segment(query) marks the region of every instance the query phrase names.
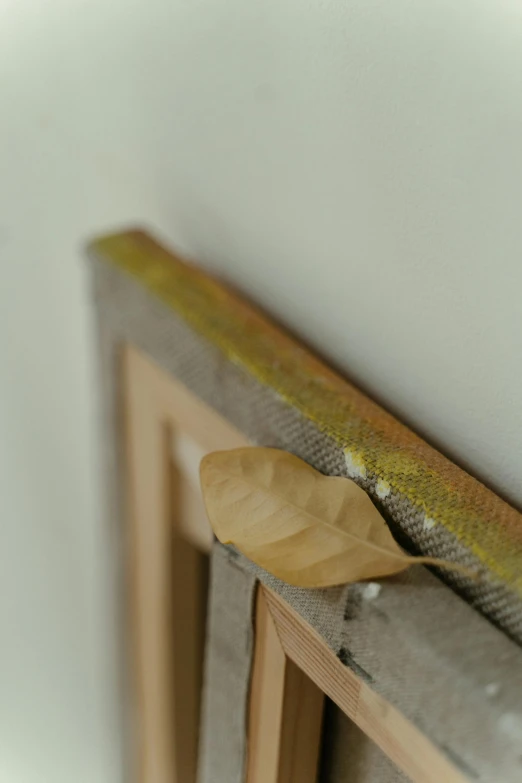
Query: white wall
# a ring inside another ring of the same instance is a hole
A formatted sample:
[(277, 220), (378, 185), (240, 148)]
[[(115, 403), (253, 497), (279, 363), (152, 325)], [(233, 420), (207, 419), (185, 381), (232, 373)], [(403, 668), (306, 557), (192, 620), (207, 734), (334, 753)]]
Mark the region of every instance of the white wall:
[(517, 0), (307, 0), (88, 0), (0, 0), (0, 354), (0, 603), (0, 782), (107, 783), (121, 780), (115, 701), (110, 582), (106, 535), (99, 521), (95, 459), (92, 328), (87, 279), (79, 248), (86, 236), (130, 221), (145, 222), (250, 293), (400, 415), (508, 495), (521, 503), (522, 263), (522, 7)]

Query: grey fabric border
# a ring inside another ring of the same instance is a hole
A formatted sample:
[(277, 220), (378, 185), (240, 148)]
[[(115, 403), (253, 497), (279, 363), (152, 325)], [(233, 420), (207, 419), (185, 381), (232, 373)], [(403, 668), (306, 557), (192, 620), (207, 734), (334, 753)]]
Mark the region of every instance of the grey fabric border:
[(207, 626), (207, 640), (198, 778), (199, 783), (243, 783), (247, 751), (247, 732), (248, 702), (253, 644), (253, 621), (256, 578), (251, 572), (229, 558), (223, 548), (216, 545), (212, 553), (209, 616)]

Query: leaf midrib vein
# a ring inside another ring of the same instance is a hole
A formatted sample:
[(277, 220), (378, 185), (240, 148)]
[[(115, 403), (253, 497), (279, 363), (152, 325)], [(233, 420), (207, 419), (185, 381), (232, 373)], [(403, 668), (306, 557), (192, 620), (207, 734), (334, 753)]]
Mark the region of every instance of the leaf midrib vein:
[[(417, 558), (404, 554), (395, 552), (391, 549), (384, 548), (372, 542), (322, 519), (318, 518), (295, 503), (289, 501), (277, 492), (273, 492), (250, 481), (242, 475), (239, 476), (230, 469), (220, 467), (216, 469), (235, 479), (243, 482), (256, 490), (265, 492), (267, 494), (272, 494), (287, 505), (297, 510), (305, 516), (313, 520), (317, 524), (323, 524), (327, 527), (352, 539), (382, 554), (393, 557), (404, 562), (409, 561), (418, 561), (423, 558)], [(393, 537), (389, 534), (393, 542)], [(386, 524), (384, 520), (382, 524)]]

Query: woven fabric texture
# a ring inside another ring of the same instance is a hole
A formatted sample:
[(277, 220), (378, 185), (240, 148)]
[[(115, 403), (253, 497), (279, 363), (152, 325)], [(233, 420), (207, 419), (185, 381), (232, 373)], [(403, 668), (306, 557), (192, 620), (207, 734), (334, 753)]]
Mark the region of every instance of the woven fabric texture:
[[(416, 567), (396, 578), (384, 580), (371, 600), (364, 584), (314, 591), (295, 589), (280, 582), (228, 549), (221, 556), (274, 588), (314, 627), (344, 664), (365, 673), (372, 687), (398, 708), (474, 781), (516, 783), (522, 778), (520, 739), (522, 728), (522, 660), (520, 648), (478, 614), (424, 567)], [(190, 326), (185, 317), (104, 253), (93, 258), (95, 297), (98, 306), (105, 394), (105, 429), (108, 433), (107, 462), (111, 521), (120, 515), (118, 468), (121, 464), (116, 434), (118, 413), (118, 350), (125, 341), (134, 344), (237, 427), (254, 443), (282, 448), (295, 453), (326, 474), (353, 476), (354, 466), (335, 437), (241, 363), (233, 360), (215, 343)], [(356, 478), (380, 506), (395, 531), (425, 553), (484, 566), (484, 562), (443, 524), (426, 529), (425, 512), (405, 492), (391, 491), (383, 500), (377, 493), (377, 477), (368, 470)], [(489, 574), (481, 583), (454, 581), (451, 585), (516, 639), (522, 642), (522, 605), (518, 594), (510, 584)], [(114, 530), (117, 542), (122, 531)]]
[(199, 783), (244, 783), (245, 765), (247, 750), (247, 728), (248, 700), (253, 642), (253, 606), (256, 580), (249, 572), (230, 560), (222, 550), (216, 547), (212, 555), (209, 616), (207, 628), (207, 639), (201, 738), (199, 758)]
[[(354, 445), (347, 458), (347, 446), (331, 430), (324, 422), (302, 408), (244, 363), (226, 353), (216, 338), (203, 336), (183, 310), (176, 309), (138, 276), (139, 269), (152, 268), (143, 276), (149, 283), (152, 276), (156, 287), (169, 286), (171, 272), (180, 285), (179, 295), (186, 308), (218, 307), (214, 299), (228, 307), (246, 308), (219, 288), (211, 300), (192, 290), (200, 284), (201, 273), (186, 270), (184, 265), (143, 235), (130, 234), (94, 245), (91, 253), (99, 270), (97, 295), (111, 301), (111, 310), (104, 315), (124, 339), (131, 340), (177, 377), (202, 399), (220, 412), (255, 443), (287, 449), (326, 474), (348, 476), (365, 489), (383, 513), (400, 542), (411, 551), (468, 564), (481, 572), (482, 579), (475, 581), (455, 572), (443, 571), (438, 574), (468, 601), (522, 644), (522, 602), (517, 580), (522, 573), (522, 517), (499, 498), (457, 468), (413, 436), (411, 458), (417, 453), (418, 464), (411, 463), (396, 486), (386, 482), (386, 474), (373, 472), (368, 464), (359, 463)], [(279, 350), (280, 332), (266, 325), (263, 344), (271, 345), (274, 362), (295, 364), (297, 356), (304, 355), (304, 368), (299, 364), (299, 383), (303, 394), (318, 399), (318, 388), (330, 372), (300, 348)], [(456, 503), (465, 516), (466, 535), (457, 535), (450, 525), (443, 524), (444, 509), (436, 511), (429, 500), (438, 485), (436, 468), (438, 464), (455, 489), (446, 488), (447, 514)], [(390, 439), (386, 458), (390, 464), (404, 465), (404, 450), (399, 443), (408, 431), (390, 417), (385, 417)], [(507, 562), (515, 564), (516, 580), (501, 577), (502, 569), (490, 569), (486, 555), (493, 530), (497, 545), (506, 550)], [(334, 375), (338, 395), (353, 396), (354, 390)], [(344, 426), (351, 431), (355, 414), (347, 407)], [(232, 324), (226, 335), (230, 343), (239, 338), (236, 325)], [(426, 452), (434, 464), (423, 473), (421, 456)], [(321, 407), (334, 402), (326, 384)], [(138, 268), (129, 273), (129, 254)], [(220, 311), (216, 317), (221, 335), (223, 315)], [(415, 498), (425, 484), (426, 494), (418, 502)], [(463, 481), (467, 488), (465, 497), (457, 488)], [(364, 408), (374, 406), (360, 394)], [(193, 287), (186, 292), (185, 273)], [(206, 317), (211, 323), (214, 315), (211, 310)], [(397, 444), (391, 437), (397, 429)]]
[[(221, 355), (278, 395), (336, 444), (343, 464), (342, 471), (356, 480), (386, 509), (408, 535), (411, 543), (426, 551), (430, 549), (447, 549), (442, 555), (463, 557), (467, 551), (482, 567), (489, 580), (507, 588), (520, 598), (522, 594), (522, 518), (519, 513), (435, 450), (317, 359), (246, 302), (196, 268), (183, 262), (142, 232), (127, 232), (98, 240), (91, 245), (93, 252), (130, 275), (220, 351)], [(486, 592), (475, 593), (478, 602), (486, 601)], [(463, 551), (454, 549), (457, 542)]]

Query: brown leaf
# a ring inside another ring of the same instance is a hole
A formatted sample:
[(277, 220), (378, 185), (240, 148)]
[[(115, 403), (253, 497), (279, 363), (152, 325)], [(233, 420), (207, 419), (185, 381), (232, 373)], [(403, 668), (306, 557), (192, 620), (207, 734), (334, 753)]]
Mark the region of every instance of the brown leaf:
[(394, 540), (384, 520), (365, 492), (348, 478), (324, 476), (299, 458), (278, 449), (251, 447), (211, 453), (203, 458), (200, 468), (201, 485), (209, 519), (217, 537), (223, 544), (233, 544), (247, 557), (274, 575), (291, 584), (306, 587), (323, 587), (399, 573), (413, 563), (427, 563), (470, 573), (464, 566), (428, 557), (413, 557), (406, 555)]

